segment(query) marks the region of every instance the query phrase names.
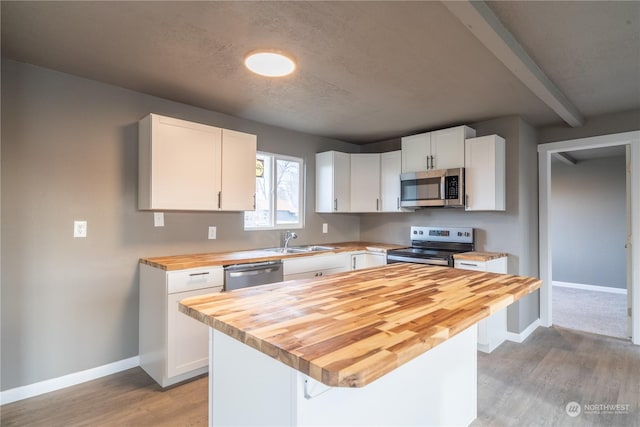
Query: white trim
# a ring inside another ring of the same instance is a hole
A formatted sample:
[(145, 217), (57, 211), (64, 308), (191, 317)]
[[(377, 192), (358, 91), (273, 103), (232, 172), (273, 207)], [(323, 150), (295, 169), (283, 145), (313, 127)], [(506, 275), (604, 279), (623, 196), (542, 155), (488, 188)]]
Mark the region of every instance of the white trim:
[(70, 374), (55, 378), (15, 388), (0, 392), (0, 405), (6, 404), (36, 396), (86, 382), (119, 372), (139, 366), (139, 356), (135, 356), (127, 359), (122, 360), (105, 365)]
[(524, 342), (541, 324), (541, 319), (537, 319), (523, 331), (519, 333), (507, 332), (506, 340), (514, 342), (519, 343)]
[(611, 293), (618, 294), (627, 294), (627, 289), (610, 287), (601, 286), (584, 284), (565, 282), (557, 281), (552, 281), (553, 286), (591, 291)]
[(629, 191), (631, 200), (631, 260), (629, 268), (631, 268), (631, 279), (630, 288), (632, 303), (632, 329), (631, 334), (633, 344), (640, 345), (640, 219), (640, 164), (640, 130), (628, 132), (562, 141), (538, 145), (539, 160), (539, 251), (540, 277), (543, 283), (540, 292), (540, 309), (541, 325), (550, 327), (552, 323), (552, 303), (551, 238), (549, 222), (549, 209), (551, 193), (550, 187), (551, 179), (551, 155), (556, 152), (625, 145), (629, 145), (631, 174)]

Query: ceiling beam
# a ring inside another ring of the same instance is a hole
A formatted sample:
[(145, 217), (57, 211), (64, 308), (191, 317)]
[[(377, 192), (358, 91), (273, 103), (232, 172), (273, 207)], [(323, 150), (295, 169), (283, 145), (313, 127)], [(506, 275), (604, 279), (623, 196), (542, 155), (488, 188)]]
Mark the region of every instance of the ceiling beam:
[(557, 152), (552, 154), (555, 158), (561, 161), (566, 164), (573, 165), (577, 164), (578, 161), (573, 157), (567, 153), (565, 152)]
[(514, 75), (548, 106), (553, 110), (567, 123), (574, 128), (584, 124), (584, 120), (580, 112), (548, 77), (529, 55), (515, 38), (506, 28), (484, 1), (442, 1), (443, 5), (449, 9)]

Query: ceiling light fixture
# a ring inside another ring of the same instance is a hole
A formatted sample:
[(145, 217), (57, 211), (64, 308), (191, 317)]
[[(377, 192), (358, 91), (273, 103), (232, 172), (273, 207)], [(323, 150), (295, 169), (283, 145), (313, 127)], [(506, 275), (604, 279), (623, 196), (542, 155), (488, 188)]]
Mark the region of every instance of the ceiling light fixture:
[(278, 51), (272, 50), (261, 50), (252, 52), (246, 56), (244, 62), (246, 67), (253, 72), (260, 75), (270, 77), (279, 77), (291, 74), (296, 68), (296, 64), (292, 58)]

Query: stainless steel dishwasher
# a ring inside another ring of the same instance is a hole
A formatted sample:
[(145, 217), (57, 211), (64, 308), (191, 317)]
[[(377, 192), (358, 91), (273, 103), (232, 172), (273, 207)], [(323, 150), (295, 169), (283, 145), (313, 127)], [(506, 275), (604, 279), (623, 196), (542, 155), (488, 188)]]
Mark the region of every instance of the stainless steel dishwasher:
[(283, 270), (281, 261), (268, 261), (264, 262), (242, 264), (230, 265), (224, 267), (225, 274), (224, 285), (224, 290), (227, 291), (283, 281)]

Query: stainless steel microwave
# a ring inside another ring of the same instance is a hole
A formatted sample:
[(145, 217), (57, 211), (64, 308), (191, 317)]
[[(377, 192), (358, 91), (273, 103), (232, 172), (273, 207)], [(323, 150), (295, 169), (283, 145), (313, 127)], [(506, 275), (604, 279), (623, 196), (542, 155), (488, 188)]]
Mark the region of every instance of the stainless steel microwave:
[(456, 207), (464, 207), (464, 168), (452, 168), (454, 169), (433, 170), (421, 172), (404, 173), (400, 175), (401, 185), (401, 198), (400, 203), (402, 207), (428, 207), (433, 206)]

